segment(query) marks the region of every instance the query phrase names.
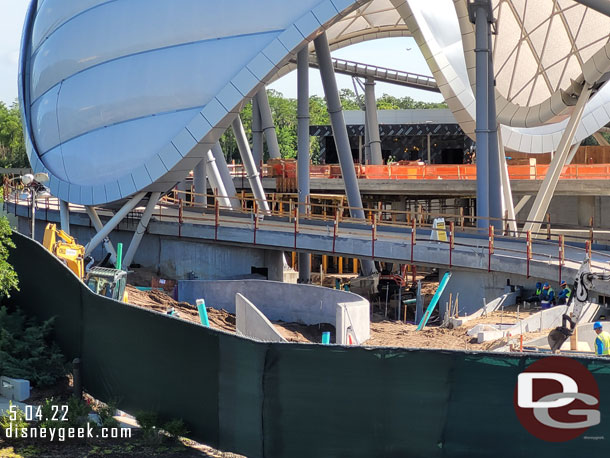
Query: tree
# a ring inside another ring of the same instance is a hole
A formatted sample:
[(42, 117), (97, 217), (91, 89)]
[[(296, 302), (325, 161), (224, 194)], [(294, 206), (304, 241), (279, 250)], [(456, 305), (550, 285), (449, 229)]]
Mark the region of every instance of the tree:
[(9, 109), (3, 102), (0, 102), (0, 167), (29, 167), (29, 162), (27, 158), (23, 134), (19, 105), (16, 100)]

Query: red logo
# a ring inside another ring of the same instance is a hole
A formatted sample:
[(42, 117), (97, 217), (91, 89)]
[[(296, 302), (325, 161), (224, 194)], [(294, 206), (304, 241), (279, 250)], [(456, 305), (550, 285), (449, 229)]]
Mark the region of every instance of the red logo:
[(590, 427), (600, 423), (599, 400), (599, 388), (592, 374), (580, 363), (570, 358), (554, 356), (536, 361), (520, 374), (514, 392), (514, 405), (517, 416), (526, 430), (538, 438), (550, 442), (565, 442), (579, 437)]

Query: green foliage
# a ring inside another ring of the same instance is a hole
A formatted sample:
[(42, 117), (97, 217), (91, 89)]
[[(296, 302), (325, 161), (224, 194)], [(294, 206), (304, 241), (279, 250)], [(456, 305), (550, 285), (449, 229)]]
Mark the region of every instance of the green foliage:
[[(48, 398), (41, 404), (41, 413), (42, 419), (38, 426), (49, 428), (75, 428), (85, 426), (89, 421), (88, 416), (91, 410), (87, 403), (81, 398), (73, 396), (66, 401), (59, 401), (53, 398)], [(67, 405), (67, 411), (65, 408)]]
[[(285, 98), (279, 91), (269, 89), (267, 92), (278, 139), (279, 148), (282, 158), (296, 158), (297, 146), (297, 100), (292, 98)], [(445, 103), (430, 103), (416, 101), (409, 97), (400, 98), (384, 94), (377, 102), (378, 109), (447, 108)], [(328, 125), (330, 122), (325, 99), (314, 94), (309, 100), (310, 125)], [(240, 156), (232, 129), (228, 129), (219, 140), (229, 163), (233, 160), (240, 164)], [(351, 89), (341, 89), (340, 96), (343, 110), (360, 110), (363, 103), (363, 94), (357, 96)], [(248, 104), (241, 112), (241, 117), (246, 135), (252, 139), (252, 104)], [(313, 164), (319, 163), (319, 144), (314, 137), (310, 137), (310, 150)], [(269, 159), (268, 150), (265, 143), (264, 148), (264, 160)]]
[(172, 419), (164, 424), (162, 427), (170, 436), (171, 438), (175, 439), (186, 436), (189, 432), (184, 423), (182, 419)]
[(149, 411), (141, 411), (135, 414), (136, 420), (139, 424), (142, 430), (143, 438), (147, 443), (151, 444), (158, 444), (162, 441), (162, 437), (159, 433), (159, 431), (157, 428), (158, 420), (158, 416), (155, 412)]
[(57, 382), (65, 373), (64, 359), (58, 347), (50, 338), (52, 332), (53, 318), (39, 325), (33, 319), (29, 319), (19, 310), (9, 314), (7, 307), (0, 307), (0, 373), (10, 377), (28, 379), (35, 386), (50, 386)]
[(9, 248), (16, 248), (11, 238), (12, 231), (9, 223), (7, 217), (0, 217), (0, 296), (9, 296), (9, 292), (13, 289), (18, 289), (18, 279), (13, 267), (8, 262), (9, 252)]
[(2, 102), (0, 102), (0, 167), (29, 167), (29, 163), (27, 158), (23, 134), (22, 124), (18, 102), (15, 101), (9, 108)]
[[(17, 406), (13, 409), (13, 405), (12, 401), (9, 401), (9, 408), (0, 418), (0, 428), (3, 432), (10, 428), (11, 428), (14, 435), (14, 432), (28, 427), (28, 423), (26, 420), (26, 414), (21, 408)], [(2, 437), (6, 437), (6, 435), (2, 433)], [(10, 411), (13, 410), (13, 413)]]
[(109, 428), (118, 427), (119, 423), (114, 417), (117, 403), (113, 402), (109, 402), (108, 404), (100, 404), (97, 410), (97, 414), (99, 415), (102, 425), (101, 426), (105, 428)]

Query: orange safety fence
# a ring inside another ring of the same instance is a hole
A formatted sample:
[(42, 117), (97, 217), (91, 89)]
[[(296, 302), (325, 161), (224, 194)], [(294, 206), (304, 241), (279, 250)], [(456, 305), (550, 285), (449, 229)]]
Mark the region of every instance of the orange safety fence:
[[(476, 180), (476, 165), (472, 164), (448, 165), (402, 165), (398, 164), (380, 165), (367, 165), (355, 164), (355, 170), (358, 178), (366, 179), (433, 180)], [(564, 167), (560, 179), (573, 179), (596, 180), (610, 179), (610, 164), (573, 164)], [(514, 180), (542, 180), (546, 175), (550, 165), (508, 165), (509, 177)], [(282, 161), (264, 167), (262, 171), (262, 177), (276, 177), (291, 179), (297, 179), (297, 161)], [(310, 165), (310, 178), (342, 178), (340, 165)], [(246, 176), (242, 165), (230, 165), (232, 176)]]

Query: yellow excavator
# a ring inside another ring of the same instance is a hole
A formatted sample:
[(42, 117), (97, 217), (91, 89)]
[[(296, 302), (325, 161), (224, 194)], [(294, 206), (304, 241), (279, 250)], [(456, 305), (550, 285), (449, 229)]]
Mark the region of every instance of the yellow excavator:
[(78, 244), (75, 238), (71, 236), (61, 229), (57, 229), (56, 224), (48, 223), (45, 229), (43, 242), (43, 246), (58, 258), (65, 263), (68, 268), (72, 271), (95, 293), (117, 300), (127, 302), (128, 298), (126, 290), (126, 280), (127, 272), (123, 270), (96, 266), (86, 271), (85, 266), (85, 247)]

